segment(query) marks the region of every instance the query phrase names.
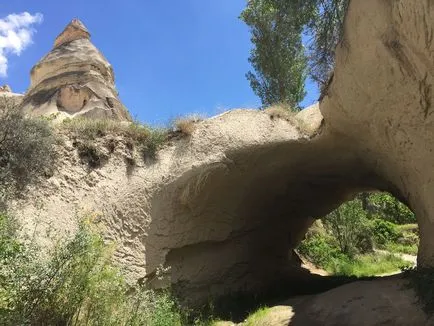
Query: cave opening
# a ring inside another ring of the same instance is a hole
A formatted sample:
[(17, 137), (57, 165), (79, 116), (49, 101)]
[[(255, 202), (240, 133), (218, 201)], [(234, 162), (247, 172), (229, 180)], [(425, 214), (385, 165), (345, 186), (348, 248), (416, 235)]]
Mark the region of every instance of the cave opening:
[(310, 228), (296, 250), (301, 257), (304, 267), (315, 273), (322, 275), (338, 275), (364, 277), (371, 276), (381, 276), (395, 274), (403, 270), (415, 267), (419, 243), (419, 232), (415, 214), (404, 204), (392, 195), (385, 192), (361, 192), (351, 200), (344, 203), (322, 218), (316, 220)]
[[(281, 267), (285, 271), (262, 292), (232, 294), (222, 297), (213, 304), (213, 314), (219, 318), (242, 322), (248, 315), (261, 307), (290, 306), (294, 310), (307, 299), (325, 293), (354, 282), (362, 281), (367, 288), (375, 288), (377, 280), (388, 280), (399, 278), (404, 271), (416, 267), (419, 233), (416, 217), (410, 208), (388, 192), (369, 192), (365, 191), (357, 194), (321, 218), (316, 217), (300, 243), (293, 248), (294, 241), (289, 235), (287, 259), (291, 268), (286, 264)], [(266, 247), (263, 238), (255, 243)]]

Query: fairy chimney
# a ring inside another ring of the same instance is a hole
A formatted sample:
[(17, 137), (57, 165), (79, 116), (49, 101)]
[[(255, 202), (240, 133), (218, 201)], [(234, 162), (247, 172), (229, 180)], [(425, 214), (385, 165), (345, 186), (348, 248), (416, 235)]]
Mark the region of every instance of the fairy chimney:
[(81, 116), (100, 119), (111, 119), (130, 122), (131, 118), (127, 110), (120, 101), (115, 86), (112, 66), (102, 54), (90, 41), (90, 34), (82, 22), (77, 19), (73, 19), (55, 40), (53, 49), (34, 66), (31, 71), (31, 84), (24, 98), (21, 106), (24, 112), (33, 115), (54, 115), (61, 119)]

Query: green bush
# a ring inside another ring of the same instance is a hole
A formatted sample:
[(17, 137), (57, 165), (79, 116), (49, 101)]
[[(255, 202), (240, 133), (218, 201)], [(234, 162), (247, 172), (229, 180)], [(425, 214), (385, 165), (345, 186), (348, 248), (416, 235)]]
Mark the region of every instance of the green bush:
[(396, 224), (403, 224), (416, 223), (416, 218), (413, 212), (404, 204), (391, 195), (385, 192), (373, 192), (365, 195), (367, 207), (366, 208), (370, 214), (375, 216), (379, 216), (383, 219)]
[[(22, 193), (26, 186), (36, 181), (45, 174), (50, 173), (53, 167), (55, 156), (54, 148), (55, 140), (52, 131), (48, 122), (42, 119), (33, 119), (24, 116), (14, 104), (7, 97), (0, 97), (0, 205), (4, 206), (8, 198)], [(0, 210), (4, 209), (4, 207), (0, 207)]]
[(391, 223), (391, 222), (376, 218), (372, 221), (373, 233), (375, 240), (376, 244), (383, 245), (389, 242), (396, 242), (401, 235), (401, 234), (395, 224)]
[(323, 222), (326, 229), (336, 240), (342, 253), (350, 257), (360, 253), (372, 251), (373, 247), (371, 225), (366, 213), (363, 209), (361, 201), (357, 199), (343, 204), (324, 218)]
[[(59, 130), (67, 130), (73, 134), (77, 140), (77, 144), (81, 144), (81, 148), (79, 148), (79, 153), (87, 152), (92, 156), (96, 157), (94, 141), (99, 138), (104, 137), (109, 134), (121, 135), (130, 141), (131, 147), (135, 146), (142, 155), (145, 160), (155, 159), (158, 151), (168, 138), (169, 130), (162, 128), (154, 128), (140, 123), (136, 121), (131, 123), (122, 123), (118, 121), (106, 119), (73, 118), (64, 120), (59, 126)], [(95, 166), (93, 158), (89, 163), (91, 168), (99, 167), (100, 163), (97, 158)]]
[(347, 258), (340, 250), (339, 246), (337, 245), (336, 240), (329, 236), (319, 235), (314, 235), (309, 237), (302, 241), (298, 248), (299, 253), (304, 256), (308, 258), (311, 262), (326, 269), (330, 264), (331, 266), (333, 260), (338, 260)]
[(111, 263), (111, 250), (97, 233), (92, 230), (91, 224), (84, 222), (80, 224), (78, 231), (73, 238), (60, 244), (44, 258), (39, 256), (40, 249), (19, 242), (16, 237), (16, 229), (12, 219), (1, 215), (0, 224), (0, 262), (2, 266), (0, 273), (0, 325), (129, 325), (172, 326), (182, 325), (184, 316), (168, 292), (156, 292), (138, 287), (130, 289), (119, 271)]

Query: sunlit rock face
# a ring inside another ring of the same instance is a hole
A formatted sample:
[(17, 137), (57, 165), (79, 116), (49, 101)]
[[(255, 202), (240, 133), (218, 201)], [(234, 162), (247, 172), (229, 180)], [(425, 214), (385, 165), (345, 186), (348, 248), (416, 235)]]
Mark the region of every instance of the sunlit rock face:
[(22, 104), (22, 110), (33, 115), (53, 115), (59, 119), (70, 117), (84, 116), (92, 118), (104, 118), (131, 121), (129, 113), (120, 101), (114, 83), (114, 74), (111, 65), (96, 47), (90, 42), (90, 34), (80, 20), (74, 19), (55, 40), (54, 48), (31, 69), (31, 83)]

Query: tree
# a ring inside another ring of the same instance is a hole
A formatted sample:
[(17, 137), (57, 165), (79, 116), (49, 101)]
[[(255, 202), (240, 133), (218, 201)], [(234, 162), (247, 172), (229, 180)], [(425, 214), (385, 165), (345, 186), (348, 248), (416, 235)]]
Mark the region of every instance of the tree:
[(399, 201), (394, 197), (387, 193), (383, 192), (374, 192), (368, 194), (369, 208), (370, 212), (392, 223), (400, 224), (417, 223), (416, 218), (413, 212), (404, 204)]
[[(349, 0), (249, 0), (246, 9), (242, 12), (240, 17), (249, 27), (251, 31), (253, 47), (249, 59), (255, 72), (249, 71), (246, 75), (254, 91), (260, 98), (264, 106), (280, 102), (284, 102), (294, 108), (298, 108), (298, 104), (306, 94), (304, 86), (308, 73), (322, 88), (327, 84), (334, 64), (335, 49), (342, 36), (343, 23)], [(310, 40), (307, 52), (301, 40), (310, 36)]]
[(356, 199), (345, 203), (327, 215), (323, 222), (325, 227), (337, 241), (341, 252), (350, 257), (360, 252), (370, 251), (373, 247), (370, 223), (359, 199)]
[(297, 0), (297, 5), (292, 4), (292, 1), (272, 0), (250, 0), (240, 17), (249, 27), (251, 31), (251, 40), (254, 46), (250, 53), (249, 61), (256, 72), (249, 71), (246, 76), (253, 90), (260, 98), (264, 107), (277, 103), (284, 103), (295, 108), (305, 95), (304, 85), (307, 75), (307, 61), (301, 35), (306, 22), (296, 11), (300, 6)]
[[(343, 25), (346, 12), (348, 8), (349, 0), (309, 0), (316, 8), (311, 11), (311, 16), (307, 25), (307, 34), (312, 38), (309, 45), (309, 57), (310, 77), (319, 84), (321, 88), (327, 84), (334, 66), (335, 58), (335, 49), (342, 37), (343, 31)], [(295, 0), (285, 0), (291, 2)]]

